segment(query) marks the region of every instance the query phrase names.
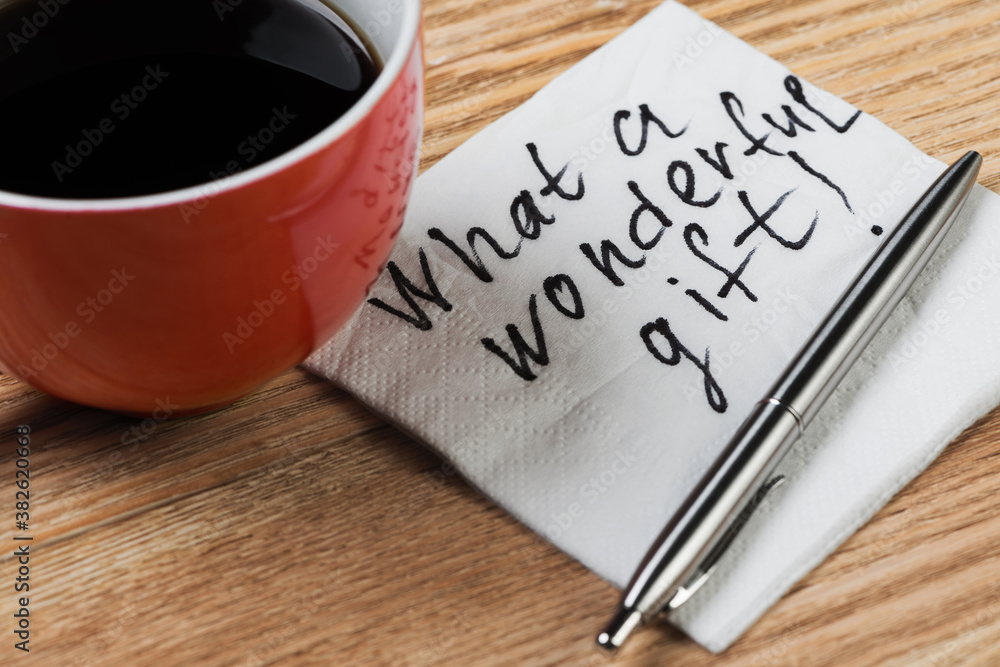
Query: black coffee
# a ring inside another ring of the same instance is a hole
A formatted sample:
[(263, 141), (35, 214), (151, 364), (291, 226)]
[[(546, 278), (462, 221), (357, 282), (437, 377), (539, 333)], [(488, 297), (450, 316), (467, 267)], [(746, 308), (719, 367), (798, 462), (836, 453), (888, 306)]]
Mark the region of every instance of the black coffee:
[(333, 12), (310, 0), (18, 0), (0, 10), (0, 190), (57, 198), (108, 198), (150, 194), (200, 184), (259, 165), (306, 141), (346, 112), (374, 82), (379, 68), (361, 39)]

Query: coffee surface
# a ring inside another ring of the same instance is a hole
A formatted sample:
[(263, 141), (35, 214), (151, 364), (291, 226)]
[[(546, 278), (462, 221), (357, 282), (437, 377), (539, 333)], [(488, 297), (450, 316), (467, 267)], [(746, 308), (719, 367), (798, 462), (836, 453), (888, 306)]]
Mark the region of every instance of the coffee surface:
[(158, 193), (201, 184), (255, 167), (303, 143), (343, 115), (373, 83), (380, 68), (362, 41), (333, 11), (297, 0), (65, 0), (18, 0), (0, 10), (0, 190), (54, 198), (113, 198)]

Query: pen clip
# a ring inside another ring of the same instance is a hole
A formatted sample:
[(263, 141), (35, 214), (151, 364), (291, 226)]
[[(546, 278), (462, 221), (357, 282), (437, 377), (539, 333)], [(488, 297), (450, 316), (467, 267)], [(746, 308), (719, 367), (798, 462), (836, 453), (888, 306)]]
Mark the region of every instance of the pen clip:
[(694, 574), (677, 591), (664, 608), (667, 613), (676, 609), (689, 600), (694, 594), (708, 579), (714, 571), (725, 552), (734, 541), (756, 510), (773, 490), (786, 481), (785, 475), (778, 475), (765, 482), (757, 491), (740, 511), (736, 518), (719, 539), (699, 565)]

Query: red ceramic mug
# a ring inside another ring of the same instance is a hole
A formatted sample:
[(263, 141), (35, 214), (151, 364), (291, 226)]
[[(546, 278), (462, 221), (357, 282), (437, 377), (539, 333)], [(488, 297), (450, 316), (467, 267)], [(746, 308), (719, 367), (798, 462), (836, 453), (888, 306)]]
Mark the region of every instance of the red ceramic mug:
[(423, 116), (423, 62), (419, 0), (335, 0), (332, 4), (364, 31), (385, 64), (376, 82), (350, 111), (301, 146), (273, 160), (223, 180), (163, 194), (108, 200), (62, 200), (26, 196), (0, 191), (0, 361), (5, 371), (52, 395), (75, 402), (124, 413), (178, 416), (210, 410), (233, 402), (298, 363), (332, 336), (360, 305), (388, 257), (401, 225), (418, 158)]

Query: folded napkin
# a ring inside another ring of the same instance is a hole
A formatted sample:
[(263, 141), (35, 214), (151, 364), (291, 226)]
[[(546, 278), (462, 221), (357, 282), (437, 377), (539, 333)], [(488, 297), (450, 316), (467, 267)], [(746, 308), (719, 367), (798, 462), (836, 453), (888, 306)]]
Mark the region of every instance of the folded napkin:
[[(522, 521), (613, 584), (623, 586), (664, 524), (889, 230), (943, 169), (889, 128), (790, 73), (777, 63), (677, 3), (667, 2), (420, 176), (399, 244), (367, 303), (343, 331), (309, 359), (305, 366), (339, 385), (452, 462), (467, 479)], [(979, 186), (943, 248), (781, 467), (789, 479), (764, 502), (704, 588), (671, 619), (706, 648), (720, 652), (934, 458), (944, 445), (1000, 399), (1000, 349), (989, 340), (1000, 327), (999, 198)]]

